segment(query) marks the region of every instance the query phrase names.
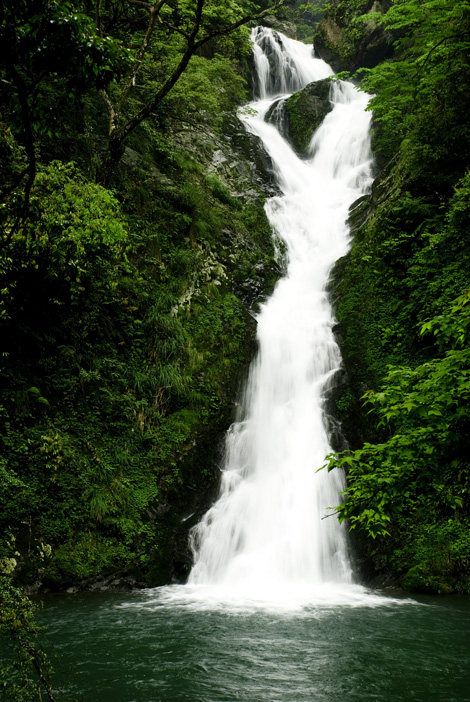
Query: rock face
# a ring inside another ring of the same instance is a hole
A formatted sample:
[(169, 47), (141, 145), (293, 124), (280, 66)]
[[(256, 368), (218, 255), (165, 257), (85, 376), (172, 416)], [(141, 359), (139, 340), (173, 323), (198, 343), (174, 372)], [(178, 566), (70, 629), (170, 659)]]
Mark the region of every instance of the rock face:
[(297, 29), (294, 23), (287, 20), (281, 20), (276, 17), (272, 15), (266, 15), (260, 22), (261, 26), (271, 28), (279, 32), (292, 39), (297, 39)]
[[(323, 60), (330, 64), (336, 72), (344, 70), (355, 72), (361, 68), (370, 68), (392, 55), (395, 36), (381, 28), (373, 14), (377, 13), (385, 14), (392, 5), (392, 0), (362, 0), (362, 2), (352, 4), (346, 0), (333, 0), (331, 9), (325, 15), (314, 38), (315, 50)], [(371, 19), (366, 22), (355, 23), (356, 18), (364, 14), (371, 14)]]
[[(157, 537), (157, 546), (150, 555), (144, 573), (137, 572), (138, 579), (144, 578), (149, 586), (185, 581), (190, 571), (192, 560), (188, 539), (189, 530), (197, 524), (216, 498), (220, 477), (220, 465), (223, 457), (225, 432), (232, 421), (241, 378), (245, 376), (250, 362), (256, 352), (256, 323), (252, 315), (258, 303), (270, 293), (281, 272), (279, 263), (275, 260), (271, 231), (263, 210), (264, 198), (280, 194), (274, 179), (274, 165), (258, 137), (246, 131), (241, 121), (234, 115), (227, 115), (223, 135), (206, 130), (199, 133), (185, 132), (175, 138), (175, 143), (187, 154), (204, 167), (204, 178), (217, 186), (204, 195), (212, 200), (217, 197), (221, 207), (227, 203), (234, 209), (226, 209), (226, 219), (212, 246), (212, 254), (225, 271), (227, 277), (219, 288), (222, 294), (225, 284), (245, 307), (243, 339), (237, 359), (230, 359), (231, 369), (221, 380), (223, 397), (229, 402), (221, 402), (216, 416), (205, 421), (192, 442), (177, 457), (177, 478), (169, 482), (162, 480), (158, 502), (147, 511), (149, 528)], [(259, 210), (259, 217), (249, 232), (241, 228), (235, 216), (240, 210)], [(191, 309), (191, 316), (195, 314), (198, 303), (194, 298)], [(206, 382), (202, 373), (198, 379), (200, 383)]]
[(289, 139), (288, 119), (286, 107), (286, 98), (280, 98), (271, 105), (265, 116), (265, 121), (274, 125), (283, 136), (287, 139)]
[(302, 153), (307, 150), (313, 135), (320, 125), (325, 117), (333, 108), (329, 98), (331, 83), (329, 78), (311, 83), (288, 99), (285, 106), (287, 115), (289, 135), (296, 150)]
[(219, 152), (223, 155), (218, 164), (213, 157), (211, 166), (218, 175), (240, 196), (249, 201), (257, 200), (261, 195), (266, 197), (278, 195), (279, 191), (274, 178), (275, 168), (271, 158), (265, 150), (259, 138), (245, 129), (238, 118), (232, 118), (227, 125), (226, 141)]
[(332, 107), (329, 97), (331, 82), (329, 78), (308, 84), (303, 90), (299, 91), (286, 100), (282, 99), (273, 104), (266, 114), (266, 121), (275, 124), (281, 132), (292, 144), (300, 156), (306, 155), (312, 136)]

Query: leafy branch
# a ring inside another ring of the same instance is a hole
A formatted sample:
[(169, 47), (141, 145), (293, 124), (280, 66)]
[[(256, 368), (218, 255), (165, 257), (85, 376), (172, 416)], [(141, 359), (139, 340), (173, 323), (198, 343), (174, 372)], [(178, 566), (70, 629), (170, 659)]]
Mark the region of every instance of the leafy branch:
[(454, 510), (463, 506), (463, 493), (454, 474), (467, 463), (466, 446), (459, 443), (458, 438), (463, 426), (470, 425), (470, 291), (466, 291), (453, 302), (447, 311), (422, 325), (421, 334), (433, 333), (436, 338), (446, 349), (442, 357), (413, 368), (389, 366), (381, 392), (368, 391), (362, 398), (378, 418), (378, 425), (388, 428), (392, 434), (388, 440), (375, 444), (366, 443), (360, 450), (329, 454), (325, 466), (329, 471), (338, 468), (346, 470), (348, 475), (347, 501), (337, 507), (340, 520), (348, 519), (352, 528), (358, 526), (368, 532), (371, 537), (388, 535), (390, 519), (419, 501), (428, 501), (428, 505)]
[(129, 1), (148, 11), (149, 18), (144, 37), (138, 50), (136, 60), (117, 101), (114, 104), (107, 91), (103, 88), (103, 95), (110, 118), (108, 149), (99, 180), (104, 184), (108, 184), (124, 150), (123, 142), (136, 128), (151, 115), (157, 113), (162, 103), (186, 70), (191, 59), (202, 46), (215, 38), (229, 35), (242, 26), (260, 19), (265, 15), (274, 12), (282, 6), (285, 0), (279, 0), (274, 4), (262, 11), (248, 14), (234, 22), (228, 22), (214, 29), (204, 27), (203, 12), (209, 0), (196, 0), (191, 21), (186, 30), (162, 20), (163, 24), (171, 31), (178, 34), (184, 38), (186, 46), (177, 64), (167, 76), (158, 90), (135, 114), (121, 125), (123, 109), (136, 77), (142, 66), (149, 47), (150, 40), (155, 30), (157, 20), (166, 1), (160, 0), (153, 5), (134, 0)]

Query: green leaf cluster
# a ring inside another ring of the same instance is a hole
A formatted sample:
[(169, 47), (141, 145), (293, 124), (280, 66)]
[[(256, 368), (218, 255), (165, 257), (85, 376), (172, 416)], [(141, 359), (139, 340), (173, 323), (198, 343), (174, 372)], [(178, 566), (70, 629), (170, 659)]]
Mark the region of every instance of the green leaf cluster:
[(380, 127), (377, 139), (377, 147), (390, 158), (404, 141), (402, 151), (410, 153), (410, 165), (419, 177), (429, 177), (431, 169), (440, 169), (443, 162), (453, 159), (456, 167), (462, 164), (462, 153), (469, 138), (467, 120), (460, 119), (468, 108), (468, 92), (465, 87), (469, 78), (469, 53), (470, 4), (464, 1), (456, 3), (449, 0), (397, 0), (378, 22), (382, 27), (398, 36), (394, 59), (364, 72), (362, 87), (373, 95), (370, 106), (374, 113), (374, 119)]
[(337, 301), (338, 329), (348, 382), (336, 389), (332, 399), (350, 446), (350, 452), (329, 456), (329, 467), (342, 465), (348, 475), (348, 489), (338, 513), (353, 526), (356, 542), (375, 567), (410, 588), (439, 591), (468, 591), (468, 552), (465, 536), (470, 506), (468, 500), (468, 289), (470, 254), (468, 235), (470, 195), (469, 97), (466, 85), (470, 67), (468, 44), (470, 9), (466, 2), (397, 0), (378, 22), (396, 37), (395, 56), (370, 70), (361, 69), (362, 87), (373, 95), (369, 107), (374, 111), (373, 143), (380, 171), (369, 196), (357, 202), (349, 218), (354, 236), (351, 252), (336, 265), (331, 286)]
[(353, 529), (360, 523), (374, 538), (378, 534), (388, 534), (388, 526), (392, 516), (409, 511), (413, 502), (428, 503), (428, 508), (436, 511), (461, 508), (468, 499), (470, 484), (468, 477), (468, 429), (470, 425), (470, 352), (468, 346), (470, 338), (470, 292), (455, 300), (446, 313), (434, 318), (422, 326), (421, 334), (433, 332), (442, 349), (442, 356), (414, 367), (389, 367), (380, 392), (368, 391), (363, 399), (378, 418), (379, 426), (385, 427), (390, 435), (385, 442), (374, 444), (366, 443), (360, 450), (330, 455), (329, 469), (339, 466), (348, 468), (348, 500), (339, 507), (342, 518), (348, 519)]
[[(467, 572), (470, 553), (468, 541), (465, 537), (470, 498), (469, 432), (470, 426), (470, 291), (456, 299), (444, 313), (426, 322), (421, 329), (421, 334), (434, 334), (440, 349), (440, 356), (412, 368), (389, 366), (380, 391), (369, 390), (362, 398), (385, 431), (386, 438), (380, 443), (366, 443), (359, 449), (328, 455), (327, 469), (341, 468), (347, 470), (348, 484), (344, 501), (337, 509), (341, 520), (348, 520), (351, 529), (360, 528), (374, 539), (387, 536), (406, 525), (411, 539), (424, 531), (437, 534), (442, 524), (452, 524), (453, 543), (448, 544), (447, 560), (438, 563), (448, 572), (453, 572), (454, 578)], [(411, 573), (421, 572), (422, 582), (418, 589), (423, 589), (433, 549), (415, 552), (407, 546), (416, 563), (404, 580), (405, 586), (418, 588)], [(438, 567), (432, 567), (440, 589), (450, 588)], [(413, 524), (413, 515), (422, 521)], [(442, 547), (436, 546), (435, 559)], [(391, 560), (400, 560), (395, 552)], [(434, 588), (432, 577), (427, 585)]]
[(48, 699), (53, 702), (54, 698), (51, 680), (52, 666), (39, 641), (40, 628), (35, 620), (35, 612), (37, 608), (21, 590), (13, 586), (9, 578), (0, 574), (0, 697), (11, 702), (30, 702), (34, 700)]

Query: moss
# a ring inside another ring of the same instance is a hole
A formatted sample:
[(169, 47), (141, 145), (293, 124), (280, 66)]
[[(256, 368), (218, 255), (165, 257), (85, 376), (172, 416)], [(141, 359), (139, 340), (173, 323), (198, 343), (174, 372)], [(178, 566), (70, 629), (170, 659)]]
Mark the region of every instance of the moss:
[[(267, 181), (250, 158), (245, 160), (239, 141), (202, 131), (188, 140), (177, 135), (170, 149), (155, 125), (147, 125), (145, 149), (140, 153), (140, 134), (134, 135), (132, 157), (122, 164), (115, 178), (116, 199), (107, 194), (112, 207), (112, 225), (107, 230), (102, 206), (99, 218), (83, 220), (81, 198), (90, 206), (102, 203), (106, 192), (91, 184), (75, 169), (54, 164), (48, 178), (71, 180), (69, 204), (64, 187), (45, 188), (49, 181), (40, 178), (31, 199), (48, 240), (33, 236), (28, 266), (23, 266), (25, 239), (15, 241), (0, 268), (3, 284), (0, 299), (4, 331), (3, 384), (0, 388), (0, 416), (8, 418), (0, 437), (6, 468), (0, 522), (15, 535), (21, 557), (15, 575), (29, 584), (42, 580), (51, 588), (64, 588), (103, 574), (132, 573), (152, 584), (168, 582), (188, 573), (188, 514), (203, 515), (217, 485), (220, 442), (233, 417), (233, 404), (242, 378), (254, 352), (255, 325), (248, 311), (273, 285), (278, 273), (270, 230), (263, 207)], [(51, 544), (52, 558), (46, 562), (38, 554), (42, 543)], [(65, 224), (54, 228), (59, 209)], [(69, 260), (62, 231), (68, 231)], [(215, 152), (225, 154), (220, 163), (213, 158)]]
[(96, 533), (89, 532), (76, 535), (73, 541), (62, 544), (52, 553), (51, 559), (41, 574), (45, 582), (49, 587), (58, 588), (64, 588), (84, 580), (93, 578), (99, 575), (105, 575), (115, 572), (122, 571), (135, 555), (128, 547), (115, 539), (103, 537)]
[(313, 135), (332, 108), (329, 98), (331, 84), (329, 79), (324, 79), (310, 84), (287, 99), (285, 103), (285, 108), (288, 120), (288, 136), (297, 152), (304, 155), (306, 154)]

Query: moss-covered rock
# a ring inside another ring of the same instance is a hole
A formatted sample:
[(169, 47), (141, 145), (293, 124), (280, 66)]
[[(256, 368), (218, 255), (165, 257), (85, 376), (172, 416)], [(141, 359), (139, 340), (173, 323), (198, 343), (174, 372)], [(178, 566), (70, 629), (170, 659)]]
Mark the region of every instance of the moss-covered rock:
[(324, 79), (309, 84), (304, 88), (285, 100), (281, 99), (271, 106), (266, 115), (265, 120), (276, 125), (285, 138), (289, 140), (299, 155), (303, 156), (307, 155), (309, 145), (314, 134), (326, 116), (332, 110), (332, 105), (329, 99), (331, 83), (330, 79)]
[(289, 137), (298, 152), (303, 153), (307, 151), (313, 135), (327, 115), (332, 109), (332, 105), (329, 99), (331, 83), (329, 79), (325, 79), (308, 84), (303, 90), (296, 93), (286, 100), (285, 107), (288, 119), (288, 129)]
[[(379, 25), (376, 18), (376, 13), (383, 14), (391, 7), (391, 0), (333, 0), (331, 7), (322, 20), (314, 37), (314, 47), (323, 60), (330, 64), (336, 72), (346, 70), (354, 72), (361, 68), (371, 68), (384, 59), (392, 55), (394, 38), (389, 32), (385, 32)], [(369, 20), (358, 20), (360, 16), (366, 14), (372, 15)]]

